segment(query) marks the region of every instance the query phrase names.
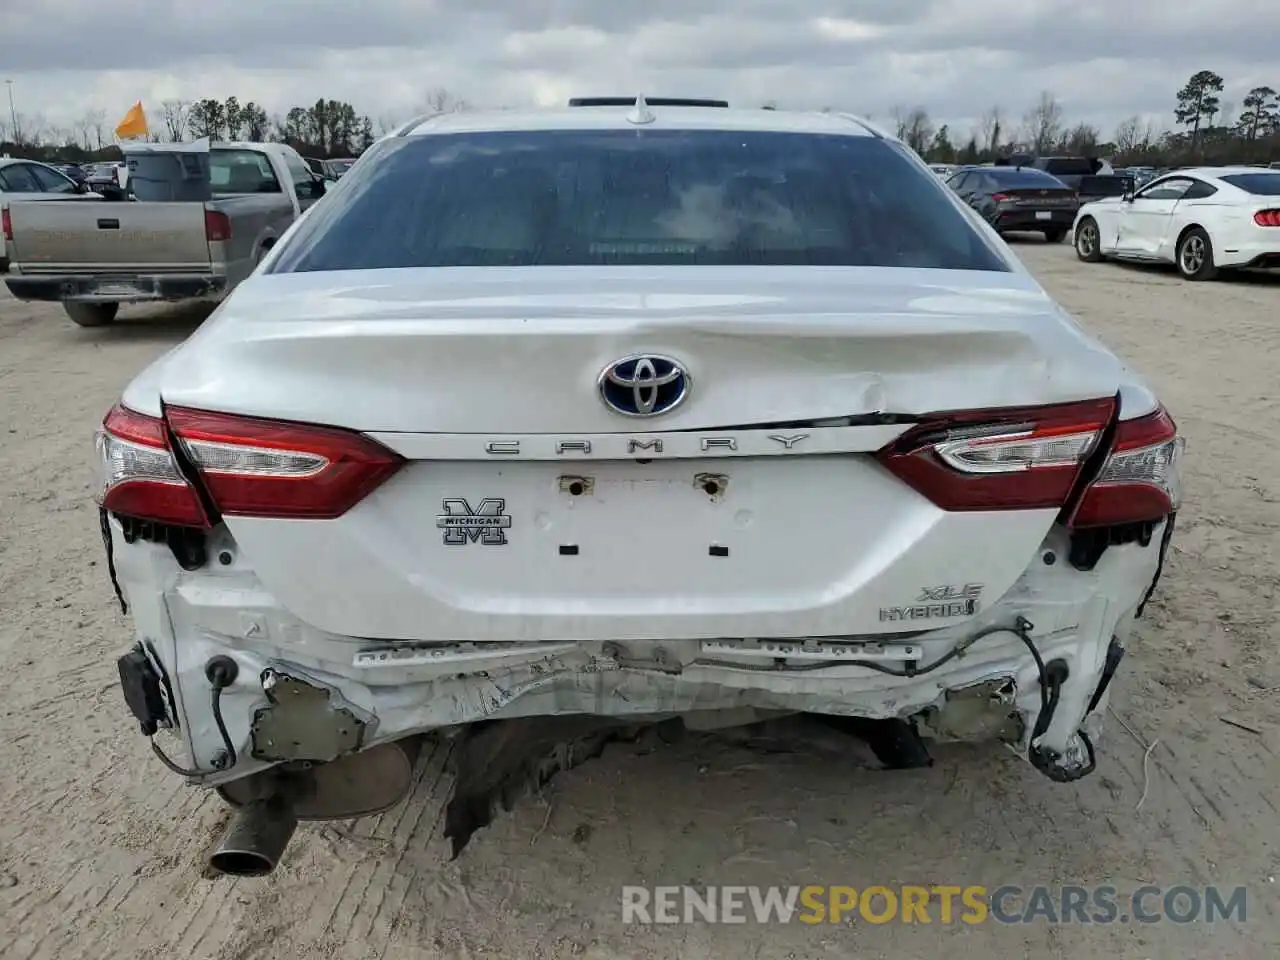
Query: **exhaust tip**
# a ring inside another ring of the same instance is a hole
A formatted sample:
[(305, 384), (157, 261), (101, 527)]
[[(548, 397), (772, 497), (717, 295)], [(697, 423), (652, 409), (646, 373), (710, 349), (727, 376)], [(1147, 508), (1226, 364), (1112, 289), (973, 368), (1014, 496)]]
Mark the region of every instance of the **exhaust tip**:
[(266, 876), (274, 870), (277, 864), (268, 857), (258, 852), (220, 849), (210, 857), (210, 866), (214, 871), (232, 876), (249, 878)]
[(255, 800), (239, 809), (232, 820), (222, 840), (209, 859), (209, 868), (220, 873), (240, 877), (260, 877), (270, 874), (277, 866), (296, 829), (297, 822), (292, 803), (279, 793), (265, 798)]

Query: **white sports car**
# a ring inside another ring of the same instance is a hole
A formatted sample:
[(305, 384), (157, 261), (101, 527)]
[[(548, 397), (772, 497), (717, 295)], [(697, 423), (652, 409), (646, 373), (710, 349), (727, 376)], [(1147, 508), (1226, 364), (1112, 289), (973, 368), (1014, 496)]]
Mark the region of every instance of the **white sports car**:
[(457, 852), (515, 790), (642, 728), (715, 727), (802, 713), (865, 738), (887, 766), (927, 765), (926, 738), (1001, 741), (1056, 782), (1090, 773), (1111, 684), (1136, 619), (1157, 583), (1179, 501), (1177, 428), (1149, 388), (1056, 305), (1002, 242), (902, 142), (851, 116), (645, 104), (444, 115), (414, 122), (376, 144), (190, 339), (137, 376), (98, 433), (101, 521), (112, 577), (137, 626), (136, 645), (118, 661), (126, 702), (165, 765), (241, 808), (212, 865), (233, 875), (274, 869), (299, 819), (351, 818), (384, 810), (411, 789), (415, 748), (425, 734), (453, 736), (457, 773), (444, 824)]
[(1179, 170), (1154, 180), (1132, 194), (1083, 204), (1076, 216), (1073, 232), (1078, 257), (1090, 263), (1108, 259), (1171, 263), (1189, 280), (1211, 280), (1224, 268), (1280, 268), (1280, 172), (1255, 167), (1218, 167)]

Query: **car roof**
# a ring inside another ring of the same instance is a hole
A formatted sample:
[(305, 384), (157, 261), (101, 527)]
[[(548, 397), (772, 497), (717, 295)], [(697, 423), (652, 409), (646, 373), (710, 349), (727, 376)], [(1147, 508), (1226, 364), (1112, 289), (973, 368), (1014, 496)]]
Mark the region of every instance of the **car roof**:
[(710, 130), (850, 135), (893, 139), (867, 122), (846, 114), (837, 113), (731, 109), (719, 107), (647, 106), (647, 113), (653, 118), (640, 124), (627, 119), (637, 107), (583, 107), (536, 110), (502, 110), (437, 114), (416, 119), (402, 126), (398, 136), (515, 131), (674, 129), (683, 130)]

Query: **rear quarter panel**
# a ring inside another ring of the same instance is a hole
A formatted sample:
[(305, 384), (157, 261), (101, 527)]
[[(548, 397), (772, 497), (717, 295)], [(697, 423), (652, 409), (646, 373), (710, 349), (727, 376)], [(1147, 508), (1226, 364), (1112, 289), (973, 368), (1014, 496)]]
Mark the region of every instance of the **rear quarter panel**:
[(223, 245), (229, 287), (235, 286), (251, 274), (265, 252), (281, 238), (295, 219), (293, 202), (287, 193), (280, 194), (242, 195), (216, 199), (208, 204), (209, 209), (225, 213), (232, 223), (231, 239)]

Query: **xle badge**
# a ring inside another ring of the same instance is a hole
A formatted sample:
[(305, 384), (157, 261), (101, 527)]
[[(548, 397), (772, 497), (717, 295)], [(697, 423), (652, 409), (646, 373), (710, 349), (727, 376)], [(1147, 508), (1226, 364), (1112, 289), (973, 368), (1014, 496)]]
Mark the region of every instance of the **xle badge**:
[(504, 531), (511, 527), (512, 519), (505, 512), (505, 500), (500, 498), (489, 498), (482, 500), (474, 512), (466, 499), (447, 498), (442, 501), (443, 513), (437, 517), (437, 527), (443, 529), (443, 543), (447, 545), (462, 545), (468, 542), (477, 542), (488, 545), (505, 545), (509, 542)]

